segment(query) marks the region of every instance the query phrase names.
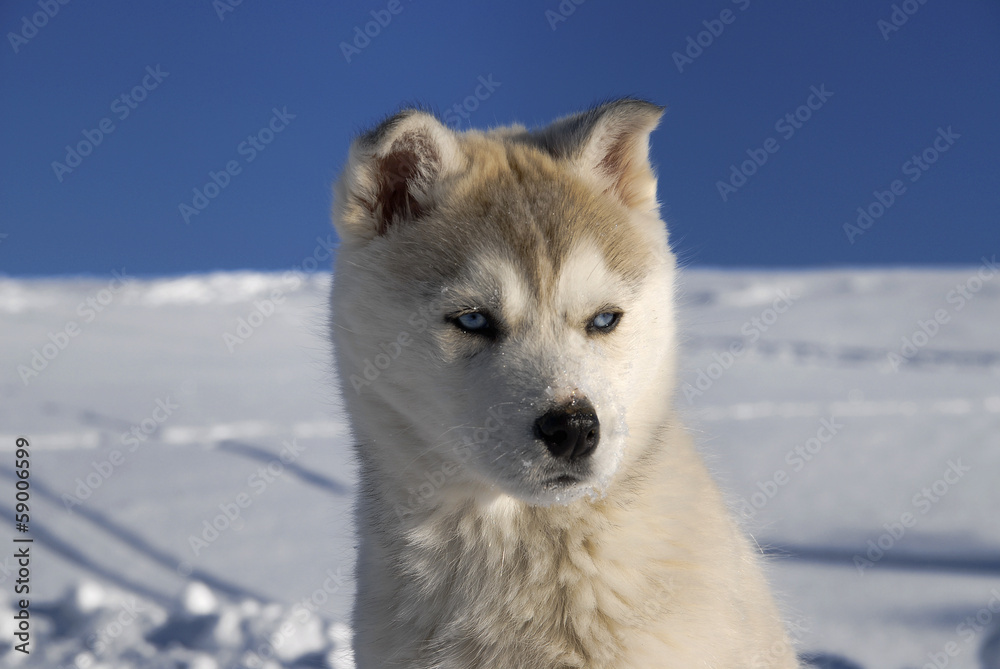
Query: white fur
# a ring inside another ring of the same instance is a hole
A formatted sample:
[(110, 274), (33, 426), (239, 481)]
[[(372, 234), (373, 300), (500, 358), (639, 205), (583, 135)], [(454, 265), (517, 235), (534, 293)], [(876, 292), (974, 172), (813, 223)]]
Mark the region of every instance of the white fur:
[[(758, 566), (759, 554), (734, 523), (671, 406), (675, 384), (674, 261), (655, 207), (655, 181), (646, 154), (649, 134), (663, 110), (638, 101), (618, 101), (531, 134), (517, 127), (486, 133), (453, 134), (427, 114), (406, 111), (356, 143), (337, 189), (334, 221), (344, 241), (335, 263), (333, 334), (343, 391), (355, 434), (362, 492), (357, 505), (359, 544), (354, 652), (359, 669), (388, 668), (790, 669), (798, 665)], [(584, 399), (593, 406), (600, 424), (600, 442), (588, 458), (570, 462), (553, 457), (532, 427), (542, 413)], [(449, 318), (472, 309), (488, 315), (499, 326), (493, 339), (462, 331)], [(593, 333), (585, 325), (608, 307), (624, 313), (613, 333)]]

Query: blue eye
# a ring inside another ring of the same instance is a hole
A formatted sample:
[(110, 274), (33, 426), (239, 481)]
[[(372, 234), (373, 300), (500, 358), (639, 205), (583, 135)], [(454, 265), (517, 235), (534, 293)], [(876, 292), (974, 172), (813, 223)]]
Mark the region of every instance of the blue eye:
[(467, 332), (479, 334), (491, 334), (493, 330), (492, 324), (487, 316), (482, 313), (473, 311), (462, 314), (454, 318), (453, 322), (461, 329)]
[(589, 323), (587, 329), (593, 332), (607, 333), (615, 329), (621, 317), (621, 312), (611, 311), (597, 313)]
[(461, 315), (456, 319), (466, 330), (477, 330), (485, 328), (487, 326), (488, 322), (485, 316), (478, 312), (472, 312)]

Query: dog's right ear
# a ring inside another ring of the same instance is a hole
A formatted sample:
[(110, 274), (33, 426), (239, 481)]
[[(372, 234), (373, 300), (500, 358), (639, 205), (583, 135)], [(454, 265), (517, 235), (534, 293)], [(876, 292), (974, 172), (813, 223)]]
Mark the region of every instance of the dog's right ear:
[(608, 192), (614, 194), (626, 207), (647, 211), (655, 211), (658, 207), (656, 196), (656, 177), (649, 158), (649, 135), (657, 125), (664, 111), (663, 107), (638, 99), (624, 98), (606, 103), (587, 111), (558, 120), (547, 127), (532, 133), (533, 139), (555, 157), (569, 161), (584, 175), (593, 179)]
[(463, 160), (455, 135), (431, 114), (413, 109), (398, 113), (353, 142), (347, 163), (335, 187), (333, 218), (334, 225), (342, 240), (364, 242), (385, 234), (393, 226), (419, 219), (434, 207), (441, 180), (460, 170)]

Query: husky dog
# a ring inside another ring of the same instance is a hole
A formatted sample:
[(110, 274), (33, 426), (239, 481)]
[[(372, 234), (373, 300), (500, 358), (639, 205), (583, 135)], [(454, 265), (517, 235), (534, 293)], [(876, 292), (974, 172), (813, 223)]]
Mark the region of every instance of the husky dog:
[(659, 213), (647, 142), (664, 109), (643, 101), (623, 98), (530, 132), (521, 126), (457, 133), (423, 110), (403, 110), (356, 140), (335, 189), (334, 222), (342, 242), (333, 267), (332, 330), (342, 390), (354, 433), (360, 476), (354, 643), (358, 668), (511, 669), (793, 668), (798, 664), (758, 564), (759, 553), (740, 532), (672, 408), (677, 343), (673, 301), (676, 266)]

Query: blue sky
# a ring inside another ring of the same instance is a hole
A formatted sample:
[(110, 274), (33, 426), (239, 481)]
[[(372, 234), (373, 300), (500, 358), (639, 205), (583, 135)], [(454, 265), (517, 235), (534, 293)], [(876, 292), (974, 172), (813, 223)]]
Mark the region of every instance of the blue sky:
[(669, 107), (652, 143), (663, 210), (680, 258), (692, 266), (785, 267), (975, 264), (1000, 250), (1000, 3), (968, 0), (804, 2), (765, 3), (755, 0), (666, 3), (613, 3), (606, 0), (434, 4), (410, 0), (339, 3), (187, 0), (167, 3), (93, 3), (38, 0), (4, 2), (0, 11), (1, 49), (0, 275), (108, 274), (115, 268), (146, 276), (233, 269), (282, 270), (299, 266), (329, 234), (330, 189), (352, 136), (406, 103), (429, 105), (459, 128), (520, 122), (532, 127), (619, 95), (639, 96)]

